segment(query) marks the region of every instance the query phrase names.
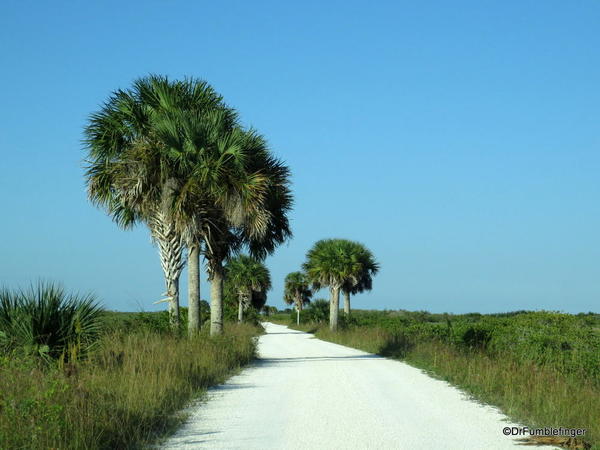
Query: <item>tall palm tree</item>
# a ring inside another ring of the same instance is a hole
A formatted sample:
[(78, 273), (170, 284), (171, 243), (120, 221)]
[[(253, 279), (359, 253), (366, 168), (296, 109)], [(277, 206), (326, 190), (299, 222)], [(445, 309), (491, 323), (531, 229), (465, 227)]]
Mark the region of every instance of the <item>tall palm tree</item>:
[(355, 295), (372, 289), (372, 278), (378, 271), (380, 266), (375, 259), (371, 251), (362, 244), (351, 240), (350, 244), (346, 244), (349, 250), (360, 262), (360, 271), (357, 275), (357, 282), (353, 283), (351, 279), (346, 280), (341, 289), (344, 294), (344, 313), (348, 318), (350, 314), (350, 294)]
[[(199, 260), (202, 250), (207, 259), (209, 276), (211, 284), (211, 334), (219, 334), (222, 330), (222, 265), (214, 263), (215, 259), (221, 261), (238, 248), (236, 236), (230, 230), (231, 226), (254, 225), (266, 222), (267, 213), (261, 207), (265, 200), (264, 192), (268, 189), (268, 179), (251, 165), (246, 146), (249, 132), (239, 128), (234, 112), (226, 108), (216, 108), (206, 114), (190, 109), (173, 114), (161, 129), (163, 138), (172, 147), (186, 152), (186, 169), (191, 175), (181, 189), (175, 203), (175, 214), (177, 218), (177, 229), (184, 237), (188, 248), (189, 298), (190, 311), (188, 329), (190, 336), (199, 331)], [(223, 249), (223, 241), (228, 243)]]
[(327, 286), (330, 290), (330, 329), (336, 332), (338, 325), (339, 303), (340, 289), (347, 283), (351, 285), (358, 284), (362, 263), (352, 251), (351, 242), (343, 239), (325, 239), (317, 242), (307, 253), (307, 259), (303, 266), (304, 270), (315, 289)]
[[(244, 133), (237, 126), (235, 113), (224, 105), (220, 96), (206, 83), (199, 80), (169, 81), (166, 77), (150, 76), (135, 81), (132, 89), (115, 91), (100, 111), (92, 115), (85, 130), (88, 153), (86, 177), (89, 198), (97, 205), (105, 208), (120, 226), (127, 228), (140, 221), (146, 223), (150, 229), (153, 240), (158, 246), (167, 289), (166, 293), (172, 326), (177, 327), (179, 323), (179, 277), (184, 264), (182, 252), (186, 242), (193, 256), (199, 253), (200, 241), (190, 225), (202, 226), (204, 216), (208, 215), (199, 205), (223, 209), (221, 216), (241, 221), (245, 217), (248, 203), (256, 202), (267, 184), (249, 176), (244, 164), (245, 158), (236, 144)], [(197, 206), (193, 215), (188, 214), (191, 198)]]
[(251, 305), (253, 294), (255, 292), (265, 294), (271, 287), (271, 280), (269, 271), (263, 263), (252, 257), (244, 254), (240, 254), (228, 260), (224, 268), (226, 282), (237, 295), (238, 299), (238, 322), (242, 322), (243, 318), (243, 311)]
[(247, 183), (250, 187), (255, 189), (254, 196), (241, 194), (242, 204), (238, 213), (226, 218), (221, 210), (213, 210), (209, 220), (204, 223), (200, 233), (205, 244), (205, 252), (211, 285), (211, 335), (222, 333), (223, 313), (223, 262), (231, 255), (236, 253), (243, 247), (247, 248), (252, 257), (262, 260), (274, 251), (277, 246), (292, 236), (287, 214), (291, 209), (293, 201), (290, 189), (289, 169), (283, 162), (272, 156), (263, 137), (252, 130), (245, 131), (240, 150), (245, 156), (244, 160), (248, 174)]
[[(253, 130), (244, 130), (237, 123), (237, 118), (227, 108), (215, 109), (208, 114), (200, 115), (194, 111), (188, 110), (170, 116), (168, 124), (162, 129), (165, 134), (164, 138), (172, 147), (187, 150), (186, 156), (187, 168), (194, 175), (182, 188), (176, 202), (176, 215), (181, 219), (176, 222), (182, 226), (178, 229), (186, 238), (190, 252), (190, 264), (198, 265), (198, 259), (191, 251), (202, 246), (211, 285), (211, 334), (221, 334), (223, 325), (223, 261), (246, 244), (252, 255), (261, 259), (273, 252), (276, 246), (291, 236), (287, 215), (292, 203), (289, 187), (289, 169), (280, 161), (271, 155), (263, 137)], [(195, 328), (190, 324), (190, 333)]]
[(305, 304), (309, 303), (312, 293), (307, 276), (302, 272), (291, 272), (286, 276), (284, 284), (284, 300), (286, 304), (294, 304), (297, 312), (297, 325), (299, 325), (299, 320), (300, 312)]

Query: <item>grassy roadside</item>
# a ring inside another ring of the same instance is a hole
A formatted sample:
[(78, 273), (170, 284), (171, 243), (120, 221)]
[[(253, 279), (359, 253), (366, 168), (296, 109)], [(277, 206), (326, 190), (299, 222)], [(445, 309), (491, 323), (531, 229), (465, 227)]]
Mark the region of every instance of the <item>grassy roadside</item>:
[(220, 383), (254, 358), (256, 347), (255, 337), (260, 331), (252, 325), (230, 325), (222, 337), (216, 339), (203, 335), (191, 340), (143, 328), (127, 331), (116, 329), (102, 336), (99, 347), (86, 360), (70, 365), (44, 365), (37, 359), (11, 355), (0, 355), (0, 448), (15, 448), (40, 449), (44, 448), (79, 449), (141, 448), (172, 432), (183, 418), (177, 413), (210, 386)]
[(532, 427), (550, 427), (583, 428), (587, 430), (585, 441), (591, 443), (596, 450), (600, 449), (600, 386), (596, 378), (583, 376), (581, 372), (565, 373), (550, 365), (519, 359), (509, 352), (488, 353), (482, 349), (472, 348), (461, 348), (438, 339), (408, 338), (398, 330), (393, 331), (377, 326), (349, 326), (333, 334), (325, 325), (305, 324), (298, 327), (290, 324), (290, 320), (282, 316), (274, 318), (273, 322), (288, 325), (296, 329), (313, 333), (318, 338), (404, 361), (460, 388), (478, 400), (498, 407), (511, 418)]

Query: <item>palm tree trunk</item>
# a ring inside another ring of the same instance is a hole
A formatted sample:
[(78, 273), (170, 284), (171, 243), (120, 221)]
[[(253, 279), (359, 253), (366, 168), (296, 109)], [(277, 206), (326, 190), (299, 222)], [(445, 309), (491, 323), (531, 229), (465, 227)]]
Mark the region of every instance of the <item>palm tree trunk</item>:
[(215, 264), (214, 263), (211, 272), (211, 321), (210, 334), (211, 336), (223, 334), (223, 300), (222, 296), (223, 282), (223, 274), (222, 263), (219, 262)]
[(151, 219), (149, 223), (153, 239), (158, 246), (161, 265), (165, 278), (166, 289), (167, 289), (166, 295), (169, 306), (170, 325), (173, 330), (177, 330), (180, 322), (179, 311), (179, 278), (184, 265), (182, 257), (183, 243), (180, 235), (176, 232), (173, 224), (164, 213), (157, 211)]
[(330, 312), (330, 330), (336, 332), (338, 327), (339, 303), (339, 288), (335, 287), (331, 288)]
[(201, 319), (200, 314), (200, 265), (199, 256), (200, 254), (198, 245), (194, 245), (189, 249), (188, 264), (188, 332), (190, 337), (197, 335), (200, 329), (200, 323)]
[(166, 278), (167, 296), (169, 299), (168, 305), (169, 317), (170, 326), (173, 331), (178, 330), (180, 322), (179, 295), (179, 275), (165, 274)]
[(350, 306), (350, 292), (348, 291), (344, 291), (344, 313), (347, 318), (348, 316), (349, 318), (351, 309)]
[(298, 306), (296, 307), (297, 311), (297, 325), (299, 325), (300, 314), (300, 310)]
[(238, 323), (241, 323), (243, 320), (243, 298), (242, 294), (239, 294), (239, 299), (238, 304), (239, 302), (238, 309)]

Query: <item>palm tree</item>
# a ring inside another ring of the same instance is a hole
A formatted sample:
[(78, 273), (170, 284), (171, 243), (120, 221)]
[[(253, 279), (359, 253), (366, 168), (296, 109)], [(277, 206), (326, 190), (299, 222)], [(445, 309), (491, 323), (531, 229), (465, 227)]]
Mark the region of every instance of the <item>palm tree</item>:
[(358, 281), (353, 284), (351, 279), (346, 280), (341, 289), (344, 294), (344, 313), (347, 318), (350, 314), (350, 294), (355, 295), (372, 289), (372, 277), (379, 271), (379, 265), (376, 261), (371, 251), (362, 244), (357, 242), (350, 242), (349, 251), (361, 262), (360, 272), (357, 277)]
[(201, 230), (201, 235), (205, 245), (205, 252), (211, 285), (211, 335), (222, 333), (223, 315), (223, 262), (245, 246), (252, 257), (262, 260), (273, 252), (277, 246), (292, 236), (287, 215), (292, 206), (292, 198), (289, 186), (289, 169), (283, 162), (272, 156), (263, 137), (252, 130), (244, 132), (239, 150), (244, 156), (244, 161), (248, 175), (243, 186), (248, 186), (251, 195), (240, 194), (242, 202), (237, 212), (226, 218), (222, 209), (213, 209), (209, 220), (205, 221)]
[[(188, 300), (189, 310), (188, 331), (191, 337), (199, 332), (199, 292), (200, 254), (207, 256), (209, 279), (211, 283), (211, 334), (219, 334), (222, 329), (222, 269), (214, 267), (212, 254), (215, 242), (212, 236), (225, 236), (226, 241), (231, 241), (229, 228), (233, 225), (238, 226), (260, 220), (262, 211), (256, 209), (263, 202), (262, 191), (267, 189), (267, 183), (259, 173), (253, 173), (254, 168), (250, 167), (244, 145), (247, 139), (247, 132), (238, 127), (235, 112), (223, 107), (214, 109), (205, 114), (192, 108), (172, 114), (161, 129), (163, 138), (173, 147), (186, 152), (187, 171), (191, 174), (179, 193), (175, 205), (175, 214), (177, 218), (178, 230), (184, 237), (189, 252), (188, 256), (189, 296)], [(225, 250), (223, 258), (230, 254), (231, 250)], [(213, 242), (213, 246), (207, 244), (207, 240)]]
[(291, 272), (285, 277), (284, 292), (284, 300), (286, 304), (294, 304), (297, 312), (297, 325), (299, 325), (299, 316), (304, 304), (309, 303), (312, 294), (307, 277), (303, 272)]
[(335, 332), (338, 326), (339, 298), (340, 289), (346, 284), (354, 285), (358, 284), (360, 274), (362, 270), (362, 264), (357, 255), (352, 252), (351, 242), (343, 239), (324, 239), (314, 244), (307, 254), (307, 259), (303, 266), (304, 270), (315, 289), (327, 286), (330, 288), (330, 329)]
[[(273, 252), (276, 246), (291, 236), (287, 214), (291, 208), (292, 200), (289, 188), (289, 169), (282, 162), (270, 155), (265, 139), (253, 130), (244, 130), (237, 123), (237, 118), (229, 109), (221, 108), (201, 116), (190, 110), (173, 116), (165, 129), (165, 139), (172, 147), (184, 149), (200, 149), (187, 154), (188, 168), (194, 175), (183, 187), (176, 203), (179, 231), (185, 236), (190, 253), (190, 264), (198, 265), (198, 256), (191, 253), (192, 249), (202, 247), (211, 285), (211, 334), (221, 334), (223, 327), (223, 262), (245, 245), (252, 255), (260, 259)], [(190, 322), (190, 332), (195, 329)]]
[(266, 292), (261, 292), (253, 291), (252, 293), (251, 302), (251, 306), (258, 312), (262, 311), (265, 306), (267, 300), (267, 296)]
[[(230, 135), (242, 133), (235, 129), (236, 121), (235, 113), (224, 105), (220, 96), (206, 83), (199, 80), (169, 81), (166, 77), (150, 76), (136, 81), (131, 90), (114, 92), (100, 111), (92, 115), (85, 130), (88, 153), (86, 177), (89, 198), (97, 205), (105, 208), (120, 226), (127, 228), (141, 221), (148, 225), (153, 240), (158, 246), (167, 289), (165, 301), (169, 302), (170, 321), (174, 328), (179, 326), (179, 277), (184, 264), (182, 252), (187, 242), (192, 258), (196, 261), (200, 243), (189, 230), (192, 223), (197, 224), (203, 220), (192, 220), (186, 208), (190, 198), (202, 197), (207, 205), (226, 206), (224, 216), (238, 214), (244, 207), (241, 195), (253, 199), (253, 184), (249, 193), (238, 185), (249, 177), (247, 172), (239, 169), (244, 156), (237, 153), (235, 145), (230, 145)], [(201, 215), (203, 211), (196, 211), (194, 217)]]
[(226, 283), (237, 293), (238, 299), (238, 322), (242, 322), (243, 318), (243, 311), (251, 305), (253, 294), (255, 292), (265, 294), (271, 287), (271, 282), (269, 270), (263, 263), (248, 255), (240, 254), (228, 260), (225, 266), (225, 275)]
[(92, 116), (86, 131), (86, 141), (89, 153), (86, 177), (91, 200), (108, 211), (119, 225), (127, 228), (140, 221), (148, 224), (154, 241), (158, 246), (167, 287), (167, 297), (173, 328), (179, 324), (179, 278), (183, 265), (182, 251), (187, 245), (190, 257), (192, 289), (190, 295), (191, 310), (189, 328), (192, 335), (197, 330), (199, 321), (197, 304), (199, 300), (197, 277), (199, 273), (199, 255), (203, 250), (211, 283), (211, 334), (222, 333), (222, 298), (223, 260), (246, 244), (252, 255), (262, 258), (291, 235), (287, 215), (292, 203), (289, 187), (289, 168), (271, 155), (263, 138), (252, 130), (244, 130), (238, 125), (236, 113), (224, 105), (221, 98), (205, 82), (193, 79), (173, 82), (164, 77), (151, 76), (136, 81), (132, 90), (115, 92), (101, 110)]

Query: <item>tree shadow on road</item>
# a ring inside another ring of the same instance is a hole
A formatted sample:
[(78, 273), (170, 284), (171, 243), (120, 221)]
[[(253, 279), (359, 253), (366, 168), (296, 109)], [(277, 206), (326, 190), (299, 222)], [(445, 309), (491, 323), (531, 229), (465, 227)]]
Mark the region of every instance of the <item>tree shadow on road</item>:
[(342, 360), (373, 360), (377, 359), (381, 361), (382, 357), (377, 355), (368, 354), (368, 355), (339, 356), (326, 356), (304, 357), (273, 358), (260, 358), (255, 361), (259, 365), (273, 364), (284, 363), (307, 362), (312, 361), (332, 361), (339, 362)]
[(304, 334), (304, 332), (298, 331), (290, 331), (288, 332), (269, 332), (265, 334), (268, 335), (273, 335), (290, 334)]
[(226, 384), (222, 384), (214, 386), (210, 388), (210, 391), (215, 392), (229, 390), (233, 390), (251, 388), (256, 386), (252, 384), (232, 384), (224, 383)]

